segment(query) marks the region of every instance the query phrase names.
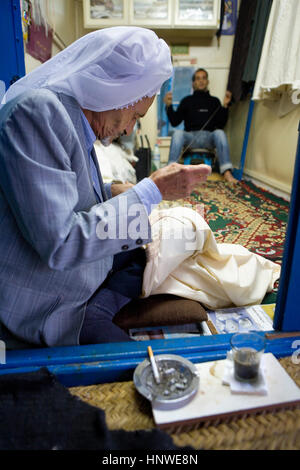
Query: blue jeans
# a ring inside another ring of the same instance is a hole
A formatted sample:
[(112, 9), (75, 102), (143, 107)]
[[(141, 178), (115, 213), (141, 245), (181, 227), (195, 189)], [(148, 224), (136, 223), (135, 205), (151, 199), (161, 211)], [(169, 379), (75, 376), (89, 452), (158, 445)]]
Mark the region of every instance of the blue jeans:
[(227, 170), (231, 170), (233, 167), (231, 162), (228, 141), (225, 132), (221, 129), (210, 132), (205, 130), (199, 131), (193, 131), (175, 130), (171, 142), (168, 164), (179, 161), (182, 150), (191, 144), (190, 148), (195, 148), (216, 149), (216, 154), (219, 164), (221, 175)]

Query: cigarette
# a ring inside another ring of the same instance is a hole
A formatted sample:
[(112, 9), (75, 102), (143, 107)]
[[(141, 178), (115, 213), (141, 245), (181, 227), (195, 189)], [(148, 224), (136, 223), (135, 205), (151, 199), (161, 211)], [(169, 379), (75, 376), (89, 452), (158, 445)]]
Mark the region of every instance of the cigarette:
[(156, 362), (155, 360), (151, 346), (148, 346), (148, 352), (150, 359), (150, 361), (153, 373), (155, 379), (158, 384), (160, 383), (160, 377)]

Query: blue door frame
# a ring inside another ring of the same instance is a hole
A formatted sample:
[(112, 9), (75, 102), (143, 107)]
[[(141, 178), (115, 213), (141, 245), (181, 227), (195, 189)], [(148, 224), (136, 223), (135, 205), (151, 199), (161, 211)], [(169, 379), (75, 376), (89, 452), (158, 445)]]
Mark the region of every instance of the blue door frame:
[(288, 224), (285, 243), (281, 277), (280, 282), (276, 305), (274, 321), (274, 328), (286, 331), (294, 331), (300, 328), (300, 123), (299, 121), (298, 134), (298, 143), (295, 162)]
[(0, 40), (3, 45), (1, 55), (0, 80), (5, 83), (5, 89), (7, 90), (10, 85), (19, 78), (25, 75), (25, 67), (23, 41), (22, 25), (21, 21), (20, 2), (19, 0), (1, 0), (0, 11)]
[[(67, 386), (77, 386), (128, 380), (132, 380), (134, 369), (138, 364), (148, 357), (147, 346), (151, 344), (154, 354), (177, 354), (195, 363), (225, 359), (230, 346), (231, 334), (216, 335), (170, 340), (156, 340), (135, 342), (103, 344), (94, 345), (35, 349), (8, 351), (6, 355), (6, 363), (0, 365), (0, 375), (18, 373), (32, 372), (45, 367), (58, 378), (61, 383)], [(271, 352), (278, 358), (288, 356), (293, 356), (297, 359), (297, 354), (300, 354), (300, 337), (291, 333), (291, 337), (277, 337), (266, 340), (266, 352)], [(265, 332), (259, 332), (263, 336)]]

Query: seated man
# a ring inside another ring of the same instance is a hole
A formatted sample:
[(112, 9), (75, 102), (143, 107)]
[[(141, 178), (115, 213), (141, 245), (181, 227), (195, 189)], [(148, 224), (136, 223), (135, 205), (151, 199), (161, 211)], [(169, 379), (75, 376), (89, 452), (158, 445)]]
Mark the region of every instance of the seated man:
[(207, 165), (186, 166), (175, 163), (157, 171), (134, 186), (126, 184), (104, 184), (93, 144), (98, 139), (106, 146), (122, 135), (130, 135), (138, 119), (145, 115), (161, 86), (173, 73), (169, 48), (152, 30), (134, 27), (114, 27), (89, 33), (12, 85), (4, 96), (0, 114), (0, 288), (0, 323), (11, 335), (27, 343), (46, 346), (76, 345), (129, 340), (127, 334), (113, 324), (113, 316), (133, 298), (139, 297), (145, 263), (144, 245), (151, 241), (151, 229), (148, 218), (151, 211), (162, 199), (176, 199), (188, 196), (200, 179), (205, 180), (210, 171)]
[(184, 130), (175, 130), (172, 137), (168, 163), (177, 162), (187, 148), (199, 148), (216, 149), (220, 168), (220, 172), (228, 182), (237, 182), (231, 172), (232, 166), (227, 138), (223, 130), (228, 118), (228, 107), (231, 100), (230, 92), (227, 92), (222, 106), (218, 98), (211, 96), (208, 90), (209, 79), (207, 71), (200, 68), (193, 75), (192, 82), (194, 93), (182, 99), (176, 111), (172, 108), (172, 92), (168, 92), (164, 98), (167, 115), (171, 123), (174, 127), (184, 121)]

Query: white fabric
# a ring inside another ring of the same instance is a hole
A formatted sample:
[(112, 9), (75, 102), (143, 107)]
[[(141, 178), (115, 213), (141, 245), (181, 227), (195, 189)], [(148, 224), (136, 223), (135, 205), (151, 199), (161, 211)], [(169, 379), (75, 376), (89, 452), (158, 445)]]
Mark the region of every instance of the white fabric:
[(293, 102), (293, 95), (295, 91), (300, 89), (300, 4), (299, 0), (273, 0), (259, 65), (253, 95), (253, 100), (281, 100), (281, 104), (279, 110), (279, 114), (283, 115), (293, 109), (297, 103)]
[(95, 150), (101, 171), (102, 178), (105, 183), (114, 181), (115, 182), (136, 184), (136, 173), (134, 168), (130, 162), (135, 162), (139, 160), (131, 153), (129, 154), (118, 145), (113, 143), (107, 147), (103, 146), (99, 140), (94, 145)]
[(198, 301), (210, 309), (229, 307), (233, 305), (240, 306), (260, 304), (267, 291), (271, 291), (275, 281), (280, 277), (280, 266), (248, 250), (240, 245), (216, 243), (213, 233), (203, 218), (193, 209), (182, 207), (176, 207), (169, 209), (156, 209), (150, 216), (153, 241), (147, 247), (147, 261), (144, 273), (143, 284), (143, 298), (150, 295), (167, 293)]
[(109, 28), (92, 32), (79, 39), (64, 50), (15, 83), (9, 88), (1, 103), (5, 103), (27, 89), (46, 88), (74, 97), (81, 107), (93, 111), (102, 111), (127, 107), (147, 96), (150, 97), (154, 95), (160, 90), (161, 86), (172, 74), (172, 66), (169, 46), (152, 31), (144, 28), (126, 26)]

